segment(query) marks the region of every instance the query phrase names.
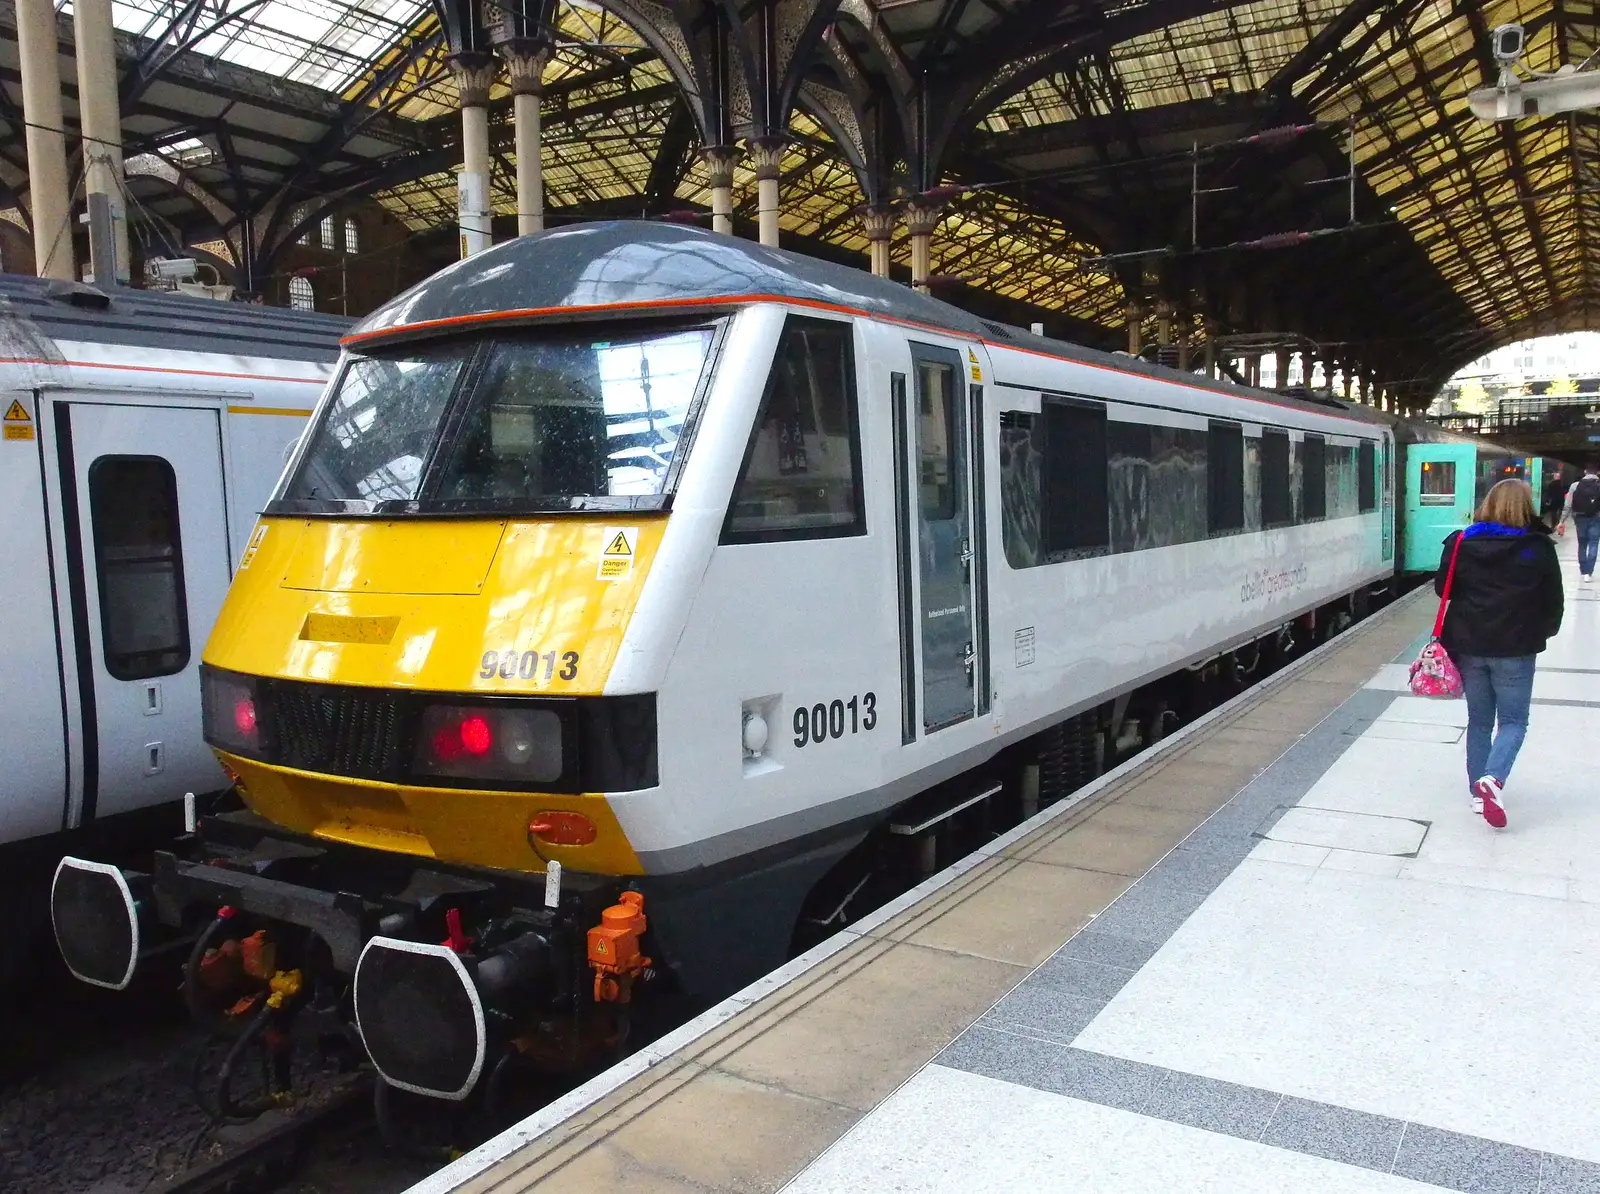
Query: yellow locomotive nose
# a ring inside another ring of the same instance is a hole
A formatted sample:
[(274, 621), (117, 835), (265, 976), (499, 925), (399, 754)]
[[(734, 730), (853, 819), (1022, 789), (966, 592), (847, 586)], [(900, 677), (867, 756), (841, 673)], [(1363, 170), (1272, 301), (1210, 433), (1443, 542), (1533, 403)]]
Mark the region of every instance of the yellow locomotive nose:
[(601, 696), (664, 530), (665, 516), (476, 521), (264, 518), (258, 526), (205, 651), (207, 735), (254, 810), (281, 826), (327, 840), (483, 866), (538, 872), (551, 858), (580, 871), (632, 875), (642, 869), (601, 792), (654, 786), (654, 698)]

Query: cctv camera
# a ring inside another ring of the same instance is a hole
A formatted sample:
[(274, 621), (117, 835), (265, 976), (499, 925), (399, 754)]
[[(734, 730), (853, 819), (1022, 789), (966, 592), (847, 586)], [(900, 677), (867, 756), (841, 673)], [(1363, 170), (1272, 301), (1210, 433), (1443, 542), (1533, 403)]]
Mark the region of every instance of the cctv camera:
[(1516, 62), (1522, 57), (1525, 47), (1525, 36), (1523, 26), (1519, 24), (1505, 24), (1495, 28), (1492, 34), (1492, 49), (1495, 59), (1502, 64), (1508, 65)]

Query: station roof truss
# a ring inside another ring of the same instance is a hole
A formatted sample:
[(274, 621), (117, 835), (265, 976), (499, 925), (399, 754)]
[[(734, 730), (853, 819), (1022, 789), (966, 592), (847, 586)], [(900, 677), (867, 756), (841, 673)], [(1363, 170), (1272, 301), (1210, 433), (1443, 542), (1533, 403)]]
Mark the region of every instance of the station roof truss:
[[(935, 187), (943, 205), (932, 264), (941, 286), (1061, 318), (1057, 330), (1109, 345), (1129, 317), (1226, 336), (1275, 332), (1317, 341), (1325, 357), (1370, 372), (1420, 405), (1455, 367), (1496, 344), (1543, 332), (1600, 327), (1599, 118), (1589, 114), (1488, 125), (1470, 116), (1466, 93), (1497, 78), (1487, 34), (1509, 20), (1525, 24), (1532, 67), (1584, 62), (1600, 48), (1597, 5), (1567, 0), (671, 0), (546, 0), (535, 32), (549, 52), (543, 70), (543, 173), (549, 222), (709, 210), (709, 176), (698, 150), (710, 140), (782, 134), (780, 223), (792, 247), (864, 261), (863, 203), (901, 202)], [(460, 133), (451, 51), (461, 49), (461, 20), (494, 28), (502, 0), (248, 0), (114, 0), (130, 205), (142, 237), (215, 252), (267, 275), (279, 268), (279, 250), (353, 198), (373, 197), (418, 237), (454, 224)], [(0, 10), (0, 208), (26, 207), (20, 83), (12, 13)], [(503, 217), (516, 212), (511, 92), (504, 71), (490, 93), (491, 203)], [(58, 4), (67, 126), (76, 134), (70, 0)], [(735, 169), (736, 219), (753, 225), (756, 187), (749, 157)], [(706, 45), (726, 54), (717, 98), (704, 86)], [(900, 266), (910, 257), (902, 226), (892, 250)]]

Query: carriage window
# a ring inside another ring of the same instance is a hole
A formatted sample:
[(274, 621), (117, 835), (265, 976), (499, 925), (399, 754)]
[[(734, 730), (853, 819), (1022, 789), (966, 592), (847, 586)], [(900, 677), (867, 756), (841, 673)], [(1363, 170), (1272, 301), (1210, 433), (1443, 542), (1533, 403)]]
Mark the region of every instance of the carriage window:
[(1290, 447), (1287, 432), (1272, 428), (1264, 428), (1261, 440), (1261, 520), (1264, 527), (1280, 526), (1293, 522), (1293, 513), (1290, 484)]
[(1357, 466), (1358, 478), (1358, 509), (1361, 514), (1376, 510), (1377, 505), (1376, 464), (1377, 456), (1375, 446), (1371, 441), (1362, 441), (1357, 450), (1358, 462)]
[(1244, 451), (1243, 430), (1240, 425), (1220, 422), (1210, 422), (1207, 449), (1208, 505), (1208, 527), (1212, 534), (1244, 528)]
[(858, 421), (850, 324), (792, 316), (786, 322), (721, 537), (723, 544), (855, 535), (864, 532)]
[(186, 668), (190, 655), (179, 523), (177, 484), (171, 464), (158, 457), (99, 457), (89, 468), (88, 483), (105, 661), (109, 674), (122, 681), (175, 674)]
[(1107, 419), (1104, 407), (1067, 402), (1046, 397), (1041, 405), (1044, 434), (1043, 485), (1043, 536), (1045, 553), (1052, 555), (1106, 547), (1110, 544)]
[(1421, 465), (1421, 473), (1419, 491), (1419, 504), (1425, 506), (1444, 505), (1449, 506), (1455, 504), (1456, 478), (1456, 463), (1452, 461), (1424, 461)]
[(1301, 444), (1302, 481), (1300, 517), (1302, 521), (1324, 518), (1327, 513), (1327, 457), (1325, 441), (1322, 436), (1307, 434)]

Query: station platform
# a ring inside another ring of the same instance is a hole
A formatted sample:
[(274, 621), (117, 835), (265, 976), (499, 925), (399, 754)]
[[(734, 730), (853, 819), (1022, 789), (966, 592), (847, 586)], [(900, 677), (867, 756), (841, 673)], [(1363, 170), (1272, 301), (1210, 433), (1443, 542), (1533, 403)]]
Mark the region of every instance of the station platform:
[(1600, 589), (1578, 588), (1571, 539), (1560, 545), (1569, 585), (1566, 624), (1540, 661), (1528, 738), (1506, 793), (1509, 827), (1497, 833), (1470, 811), (1463, 759), (1464, 703), (1416, 699), (1406, 691), (1406, 665), (1424, 640), (1436, 605), (1430, 589), (1412, 594), (1265, 682), (417, 1185), (412, 1194), (546, 1192), (860, 1191), (1331, 1192), (1471, 1191), (1600, 1194), (1600, 831), (1600, 781), (1592, 765), (1600, 722)]

